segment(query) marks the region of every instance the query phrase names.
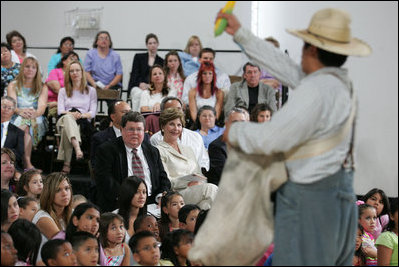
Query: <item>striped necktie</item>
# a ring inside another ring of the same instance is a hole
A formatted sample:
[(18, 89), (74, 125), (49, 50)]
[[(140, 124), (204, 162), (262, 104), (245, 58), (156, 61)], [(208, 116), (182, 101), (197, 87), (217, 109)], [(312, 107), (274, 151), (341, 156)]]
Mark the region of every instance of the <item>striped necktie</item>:
[(138, 177), (142, 179), (144, 179), (144, 173), (141, 161), (137, 154), (137, 149), (134, 148), (132, 151), (133, 155), (132, 160), (132, 164), (133, 174)]

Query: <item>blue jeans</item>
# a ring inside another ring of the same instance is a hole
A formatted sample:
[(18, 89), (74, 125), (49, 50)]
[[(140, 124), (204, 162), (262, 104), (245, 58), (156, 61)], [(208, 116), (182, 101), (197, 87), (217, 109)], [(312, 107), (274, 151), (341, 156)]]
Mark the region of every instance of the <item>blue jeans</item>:
[(355, 248), (355, 240), (358, 217), (357, 207), (355, 203), (356, 199), (353, 188), (353, 172), (343, 169), (336, 173), (312, 184), (297, 184), (289, 181), (280, 188), (277, 193), (276, 204), (275, 229), (275, 246), (273, 260), (273, 265), (314, 265), (318, 266), (327, 265), (352, 265), (352, 260)]

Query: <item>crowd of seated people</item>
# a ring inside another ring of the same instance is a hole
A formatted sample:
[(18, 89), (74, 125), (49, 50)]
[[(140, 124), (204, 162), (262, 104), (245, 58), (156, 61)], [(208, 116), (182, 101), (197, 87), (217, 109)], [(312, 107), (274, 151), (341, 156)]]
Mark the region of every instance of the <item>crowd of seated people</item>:
[[(74, 51), (74, 40), (70, 37), (62, 38), (58, 49), (48, 64), (48, 75), (44, 80), (39, 62), (26, 48), (25, 38), (16, 30), (7, 34), (7, 44), (2, 42), (1, 161), (2, 265), (26, 264), (33, 265), (53, 264), (108, 265), (127, 265), (190, 264), (184, 246), (190, 248), (201, 221), (196, 218), (211, 209), (218, 192), (218, 187), (228, 153), (222, 138), (224, 126), (239, 121), (252, 121), (257, 123), (268, 121), (281, 106), (281, 102), (276, 101), (276, 91), (282, 85), (273, 79), (265, 80), (264, 71), (250, 61), (243, 66), (243, 80), (232, 84), (228, 75), (214, 66), (215, 50), (203, 47), (198, 36), (191, 36), (183, 53), (169, 50), (164, 59), (158, 55), (159, 40), (155, 34), (147, 34), (145, 41), (148, 52), (135, 54), (128, 87), (132, 102), (117, 99), (108, 103), (108, 121), (104, 130), (96, 132), (94, 123), (97, 113), (97, 91), (122, 88), (123, 71), (120, 56), (113, 48), (110, 32), (99, 31), (94, 39), (93, 48), (87, 52), (82, 64)], [(354, 265), (365, 263), (392, 263), (390, 255), (398, 252), (391, 246), (392, 234), (397, 236), (397, 204), (390, 209), (388, 200), (383, 191), (375, 190), (365, 194), (364, 204), (359, 204), (359, 220), (360, 244), (354, 256)], [(60, 136), (57, 159), (64, 162), (61, 170), (46, 175), (32, 164), (32, 154), (46, 134), (48, 128), (46, 114), (56, 116), (56, 129)], [(70, 175), (73, 159), (80, 161), (89, 157), (93, 171), (93, 195), (75, 203)], [(23, 228), (31, 233), (23, 250), (16, 229)], [(370, 227), (365, 223), (364, 214), (375, 216), (377, 227)], [(272, 245), (259, 263), (272, 259)], [(3, 243), (12, 248), (3, 254)], [(67, 251), (68, 256), (60, 257), (59, 251)], [(157, 214), (150, 205), (160, 206)], [(147, 255), (152, 251), (156, 254), (152, 258)]]

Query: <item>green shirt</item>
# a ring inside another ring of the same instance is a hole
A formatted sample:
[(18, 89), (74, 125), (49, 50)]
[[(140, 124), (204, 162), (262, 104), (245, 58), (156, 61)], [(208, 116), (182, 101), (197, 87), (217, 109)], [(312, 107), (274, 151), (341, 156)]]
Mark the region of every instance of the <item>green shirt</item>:
[(376, 246), (378, 245), (382, 245), (387, 247), (393, 250), (390, 263), (390, 266), (398, 266), (398, 237), (395, 233), (388, 231), (386, 231), (382, 233), (381, 234), (378, 238), (375, 244)]

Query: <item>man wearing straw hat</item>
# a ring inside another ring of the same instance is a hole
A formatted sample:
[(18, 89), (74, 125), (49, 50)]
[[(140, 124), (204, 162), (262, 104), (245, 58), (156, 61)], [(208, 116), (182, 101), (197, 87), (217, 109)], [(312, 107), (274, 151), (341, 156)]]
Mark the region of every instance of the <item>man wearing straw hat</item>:
[(355, 245), (355, 235), (357, 227), (357, 212), (353, 187), (353, 165), (350, 161), (353, 139), (353, 119), (355, 112), (355, 95), (346, 69), (341, 68), (348, 56), (368, 56), (371, 52), (371, 48), (361, 40), (351, 37), (349, 14), (341, 10), (329, 8), (316, 12), (312, 18), (309, 27), (305, 30), (286, 30), (290, 33), (304, 40), (301, 65), (298, 65), (271, 44), (256, 37), (248, 30), (241, 27), (240, 23), (234, 15), (219, 13), (217, 18), (225, 18), (228, 23), (226, 30), (242, 48), (248, 57), (255, 63), (266, 69), (283, 84), (293, 89), (285, 106), (275, 113), (271, 122), (263, 124), (237, 122), (225, 130), (224, 137), (231, 146), (239, 149), (248, 154), (270, 155), (280, 152), (286, 153), (306, 144), (328, 139), (347, 126), (348, 131), (342, 138), (327, 150), (310, 156), (285, 162), (289, 180), (278, 189), (276, 200), (275, 229), (273, 265), (352, 265)]

